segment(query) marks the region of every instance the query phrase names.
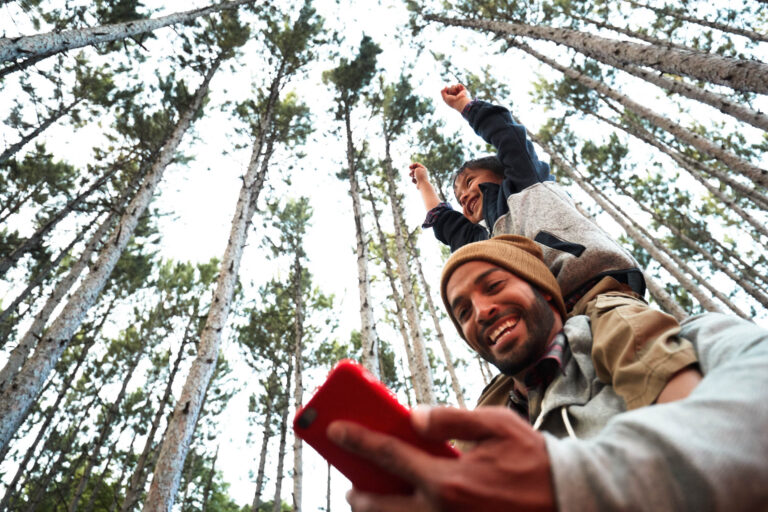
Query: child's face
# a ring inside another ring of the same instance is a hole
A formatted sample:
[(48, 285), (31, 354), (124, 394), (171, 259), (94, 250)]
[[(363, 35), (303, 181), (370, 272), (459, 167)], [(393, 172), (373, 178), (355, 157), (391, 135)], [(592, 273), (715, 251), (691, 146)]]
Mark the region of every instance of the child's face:
[(476, 223), (483, 219), (483, 195), (478, 185), (489, 182), (500, 184), (504, 179), (492, 171), (487, 169), (464, 169), (457, 177), (454, 184), (454, 190), (456, 197), (462, 208), (464, 216), (468, 218), (471, 222)]

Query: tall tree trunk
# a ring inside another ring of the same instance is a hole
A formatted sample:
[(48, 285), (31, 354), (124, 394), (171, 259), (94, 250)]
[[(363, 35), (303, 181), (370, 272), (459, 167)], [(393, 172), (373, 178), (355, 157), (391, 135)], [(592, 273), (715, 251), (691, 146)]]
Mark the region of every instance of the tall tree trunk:
[(211, 5), (207, 7), (173, 14), (152, 19), (139, 19), (115, 24), (71, 30), (10, 38), (0, 38), (0, 62), (21, 58), (29, 58), (43, 54), (50, 55), (76, 48), (107, 42), (120, 40), (136, 35), (148, 32), (152, 32), (160, 28), (193, 20), (197, 17), (238, 7), (243, 4), (252, 3), (254, 0), (237, 0), (230, 2)]
[(763, 196), (757, 189), (747, 187), (723, 173), (701, 163), (668, 146), (643, 127), (629, 119), (625, 119), (625, 123), (618, 123), (597, 113), (590, 112), (594, 117), (639, 139), (658, 149), (668, 156), (677, 164), (686, 171), (722, 203), (727, 206), (748, 223), (759, 233), (768, 236), (768, 228), (743, 208), (731, 197), (718, 187), (713, 186), (702, 173), (707, 173), (731, 187), (735, 193), (751, 200), (758, 206), (768, 209), (768, 197)]
[(742, 60), (696, 51), (684, 50), (612, 39), (564, 28), (530, 25), (478, 19), (458, 19), (426, 14), (425, 19), (442, 23), (446, 25), (472, 28), (504, 35), (520, 36), (554, 42), (571, 48), (597, 60), (608, 63), (610, 59), (616, 59), (653, 68), (663, 72), (687, 76), (695, 79), (729, 87), (744, 92), (768, 93), (768, 65), (756, 60)]
[(381, 374), (378, 365), (378, 346), (379, 342), (377, 338), (371, 300), (370, 279), (368, 273), (368, 253), (363, 224), (363, 214), (361, 206), (354, 147), (352, 137), (350, 113), (350, 106), (344, 104), (344, 116), (347, 150), (348, 175), (350, 186), (350, 194), (353, 205), (353, 214), (355, 226), (358, 276), (358, 285), (360, 301), (362, 350), (362, 364), (377, 377)]
[(650, 44), (661, 47), (668, 47), (690, 51), (696, 51), (696, 49), (667, 40), (662, 39), (640, 32), (623, 27), (616, 26), (603, 21), (578, 15), (576, 13), (564, 11), (564, 15), (583, 22), (594, 25), (598, 27), (626, 35), (633, 38), (638, 39)]
[(97, 180), (87, 189), (71, 200), (60, 210), (54, 215), (33, 234), (0, 261), (0, 276), (4, 275), (22, 256), (40, 244), (45, 236), (63, 219), (76, 208), (82, 204), (84, 200), (96, 190), (102, 187), (119, 169), (115, 167)]
[(85, 315), (97, 298), (122, 252), (131, 237), (140, 217), (144, 212), (150, 201), (167, 165), (172, 161), (175, 151), (201, 105), (211, 79), (220, 64), (218, 59), (212, 66), (195, 94), (189, 107), (181, 116), (171, 135), (153, 164), (142, 187), (132, 200), (127, 210), (123, 215), (117, 229), (103, 249), (91, 271), (49, 329), (33, 355), (17, 375), (11, 389), (7, 389), (0, 397), (0, 450), (8, 443), (51, 370), (60, 357)]
[[(69, 373), (61, 385), (55, 401), (48, 409), (45, 419), (39, 428), (34, 440), (26, 452), (24, 457), (20, 463), (19, 463), (13, 478), (6, 488), (6, 492), (0, 504), (0, 510), (4, 510), (8, 507), (10, 498), (14, 489), (19, 489), (17, 485), (29, 462), (32, 458), (36, 450), (37, 446), (48, 431), (54, 417), (59, 411), (60, 405), (66, 395), (71, 388), (72, 384), (90, 349), (94, 344), (95, 338), (89, 337), (82, 347), (77, 359), (74, 367)], [(1, 461), (5, 457), (0, 457)]]
[(417, 254), (410, 238), (408, 240), (409, 252), (416, 268), (420, 283), (424, 291), (424, 296), (428, 309), (433, 320), (436, 336), (441, 347), (453, 390), (459, 407), (466, 408), (464, 397), (455, 369), (451, 353), (440, 325), (438, 312), (431, 297), (431, 291), (428, 283), (424, 275), (420, 260)]
[(11, 352), (5, 366), (0, 371), (0, 392), (2, 392), (27, 359), (29, 353), (41, 337), (45, 326), (52, 313), (69, 291), (87, 265), (96, 249), (118, 216), (114, 209), (99, 226), (90, 239), (78, 259), (72, 266), (66, 276), (59, 281), (44, 305), (36, 315), (31, 325), (17, 345)]
[(261, 498), (265, 477), (265, 471), (268, 447), (268, 443), (273, 434), (271, 427), (274, 402), (274, 389), (268, 389), (267, 391), (269, 398), (264, 416), (264, 426), (256, 482), (256, 487), (253, 502), (251, 508), (251, 512), (257, 512), (261, 504)]
[(204, 395), (214, 371), (221, 341), (221, 335), (226, 323), (239, 271), (242, 253), (246, 243), (252, 214), (251, 206), (258, 175), (258, 167), (253, 160), (244, 177), (232, 222), (230, 234), (221, 265), (213, 300), (206, 321), (198, 348), (198, 354), (192, 364), (160, 452), (147, 498), (144, 504), (144, 511), (171, 510), (180, 480), (183, 465)]
[(14, 64), (8, 65), (0, 69), (0, 79), (4, 78), (5, 76), (15, 72), (23, 70), (59, 52), (57, 51), (53, 50), (48, 52), (42, 53), (30, 58), (15, 62)]
[(104, 444), (107, 440), (112, 430), (113, 423), (118, 413), (119, 407), (126, 395), (128, 384), (132, 378), (135, 370), (139, 363), (143, 355), (143, 350), (139, 350), (131, 362), (128, 367), (119, 392), (114, 401), (110, 404), (106, 413), (96, 441), (90, 447), (87, 461), (76, 490), (72, 499), (68, 507), (68, 512), (75, 512), (78, 508), (79, 502), (85, 489), (93, 469), (98, 462), (99, 455)]
[(426, 348), (426, 343), (420, 323), (420, 318), (413, 290), (412, 279), (403, 233), (403, 218), (394, 177), (394, 173), (390, 153), (390, 140), (385, 130), (385, 152), (384, 169), (394, 224), (394, 233), (396, 248), (396, 259), (398, 267), (398, 272), (405, 301), (406, 317), (409, 324), (412, 344), (417, 373), (413, 375), (416, 390), (420, 390), (421, 396), (419, 402), (429, 404), (436, 404), (433, 379)]
[[(121, 496), (120, 495), (120, 491), (123, 487), (123, 482), (127, 475), (127, 471), (130, 465), (126, 463), (122, 465), (120, 475), (117, 481), (113, 483), (112, 487), (113, 491), (113, 498), (109, 508), (109, 512), (115, 512), (120, 505)], [(137, 431), (135, 430), (130, 444), (126, 453), (129, 454), (133, 454), (133, 450), (137, 435)]]
[(210, 497), (210, 493), (212, 489), (213, 480), (215, 475), (215, 468), (218, 457), (219, 449), (218, 445), (216, 451), (212, 461), (211, 466), (204, 490), (203, 495), (203, 499), (202, 503), (201, 512), (207, 512), (208, 508), (208, 502)]
[(758, 167), (678, 124), (666, 117), (656, 113), (621, 93), (592, 78), (585, 75), (574, 69), (563, 66), (533, 49), (522, 42), (510, 41), (510, 44), (519, 48), (583, 85), (620, 103), (626, 109), (636, 115), (647, 120), (656, 126), (670, 133), (676, 138), (717, 159), (733, 170), (747, 177), (759, 185), (768, 186), (768, 171)]
[[(706, 278), (693, 268), (687, 264), (664, 244), (656, 238), (630, 216), (619, 206), (609, 199), (600, 191), (595, 186), (589, 186), (593, 194), (601, 196), (604, 201), (617, 213), (629, 221), (634, 228), (636, 233), (638, 233), (651, 243), (655, 248), (659, 250), (668, 257), (681, 269), (690, 275), (735, 313), (743, 318), (750, 320), (751, 318), (745, 313), (717, 288), (711, 284), (710, 280)], [(590, 192), (584, 187), (588, 186), (584, 180), (583, 177), (579, 176), (579, 183), (584, 190)]]
[(286, 450), (286, 443), (289, 403), (288, 395), (291, 385), (291, 376), (293, 372), (292, 364), (289, 364), (287, 375), (287, 381), (285, 389), (285, 395), (283, 403), (283, 409), (281, 413), (280, 434), (280, 438), (278, 450), (278, 461), (276, 470), (275, 489), (273, 504), (273, 512), (281, 512), (281, 508), (282, 500), (281, 496), (282, 492), (282, 485), (284, 469), (284, 462)]
[(742, 102), (735, 101), (725, 96), (691, 84), (682, 80), (675, 80), (668, 78), (657, 72), (646, 69), (618, 59), (612, 60), (608, 58), (611, 65), (630, 74), (643, 79), (666, 90), (709, 105), (726, 114), (768, 132), (768, 115), (750, 108)]
[[(300, 258), (301, 254), (297, 251), (294, 256), (293, 270), (294, 278), (294, 302), (295, 306), (294, 329), (294, 356), (295, 362), (294, 409), (299, 410), (303, 403), (303, 380), (302, 376), (303, 364), (304, 313), (303, 288), (303, 270)], [(302, 512), (302, 482), (303, 478), (302, 441), (295, 435), (293, 449), (294, 457), (293, 490), (294, 512)]]
[(111, 462), (115, 454), (117, 445), (120, 439), (118, 435), (111, 445), (106, 458), (103, 469), (100, 471), (99, 476), (90, 491), (90, 495), (86, 504), (82, 509), (85, 512), (92, 512), (94, 508), (96, 495), (98, 495), (106, 475)]
[(195, 307), (187, 323), (183, 337), (170, 371), (163, 395), (159, 401), (156, 410), (151, 426), (147, 435), (143, 449), (137, 461), (136, 466), (129, 480), (129, 484), (125, 492), (125, 496), (121, 508), (121, 512), (127, 512), (133, 508), (139, 499), (146, 483), (146, 469), (154, 443), (154, 439), (170, 399), (174, 382), (184, 355), (184, 350), (194, 331), (194, 325), (197, 320), (198, 303)]
[[(101, 319), (97, 325), (90, 331), (93, 333), (101, 332), (100, 331), (113, 310), (116, 301), (116, 297), (113, 297), (109, 304), (107, 306), (104, 313), (102, 314)], [(4, 460), (10, 448), (10, 443), (7, 443), (4, 448), (0, 448), (0, 461)], [(42, 389), (41, 396), (52, 382), (52, 379), (49, 379), (48, 384)], [(25, 420), (29, 410), (25, 414), (21, 419), (20, 424)]]
[(663, 310), (675, 317), (680, 323), (689, 316), (666, 291), (658, 281), (647, 272), (644, 272), (644, 275), (647, 288), (650, 294)]
[(723, 32), (730, 33), (746, 37), (754, 41), (768, 42), (768, 35), (753, 30), (740, 28), (735, 26), (694, 17), (687, 15), (679, 9), (667, 7), (660, 8), (630, 0), (625, 0), (633, 6), (648, 9), (653, 11), (660, 16), (672, 17), (678, 20), (712, 28)]
[[(29, 282), (27, 286), (0, 314), (0, 323), (6, 320), (10, 315), (14, 313), (20, 304), (29, 297), (33, 290), (39, 287), (48, 278), (50, 271), (58, 266), (65, 256), (67, 256), (75, 245), (81, 241), (92, 225), (88, 224), (82, 227), (74, 239), (63, 249), (59, 253), (57, 257), (45, 264), (35, 276)], [(4, 382), (0, 377), (0, 383)]]
[(476, 359), (478, 363), (483, 380), (484, 386), (487, 386), (490, 382), (490, 381), (493, 376), (493, 372), (491, 372), (488, 366), (484, 364), (484, 360), (479, 357), (479, 355), (475, 354)]
[[(695, 241), (689, 237), (681, 230), (667, 222), (654, 210), (642, 203), (636, 201), (638, 206), (658, 223), (666, 227), (676, 237), (683, 242), (709, 262), (713, 267), (724, 273), (749, 294), (765, 307), (768, 308), (768, 297), (754, 286), (712, 255), (711, 251), (701, 246)], [(631, 198), (633, 193), (625, 186), (627, 185), (619, 180), (612, 180), (618, 191)]]
[(35, 138), (69, 112), (83, 100), (83, 98), (78, 98), (65, 106), (58, 109), (33, 130), (25, 135), (17, 142), (8, 147), (0, 156), (0, 164), (5, 162), (29, 142)]
[(595, 191), (585, 183), (581, 176), (546, 143), (533, 134), (529, 133), (530, 138), (549, 154), (551, 162), (571, 178), (625, 230), (629, 236), (642, 247), (674, 277), (687, 290), (697, 299), (704, 309), (711, 311), (722, 311), (720, 307), (710, 298), (703, 293), (699, 287), (695, 284), (672, 262), (667, 259), (666, 255), (636, 229), (618, 212)]
[(417, 369), (409, 336), (407, 330), (402, 305), (404, 301), (402, 299), (396, 283), (395, 271), (393, 267), (386, 236), (381, 226), (380, 218), (381, 214), (377, 207), (373, 192), (367, 177), (363, 177), (365, 182), (372, 211), (379, 241), (379, 245), (382, 255), (382, 260), (385, 266), (385, 272), (391, 287), (392, 297), (392, 302), (395, 308), (395, 315), (398, 325), (398, 329), (401, 335), (409, 367), (410, 375), (416, 375)]

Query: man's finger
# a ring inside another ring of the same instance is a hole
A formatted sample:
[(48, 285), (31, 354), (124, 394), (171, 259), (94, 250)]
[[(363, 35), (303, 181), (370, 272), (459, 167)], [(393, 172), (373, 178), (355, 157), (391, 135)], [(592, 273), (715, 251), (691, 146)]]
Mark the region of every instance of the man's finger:
[(355, 423), (343, 421), (335, 421), (330, 424), (327, 430), (328, 438), (346, 450), (357, 454), (373, 462), (382, 468), (401, 477), (407, 481), (417, 486), (429, 475), (429, 467), (431, 456), (427, 453), (413, 446), (394, 437), (370, 430)]
[(507, 437), (512, 433), (527, 435), (532, 428), (514, 412), (504, 407), (482, 407), (472, 411), (447, 407), (435, 407), (424, 409), (416, 408), (412, 413), (412, 421), (415, 429), (425, 437), (436, 440), (456, 439), (470, 441), (475, 441), (502, 436)]
[(400, 495), (385, 495), (365, 493), (353, 489), (347, 493), (346, 498), (351, 507), (353, 512), (414, 512), (412, 511), (427, 512), (434, 509), (423, 499), (423, 495), (417, 494), (408, 496)]

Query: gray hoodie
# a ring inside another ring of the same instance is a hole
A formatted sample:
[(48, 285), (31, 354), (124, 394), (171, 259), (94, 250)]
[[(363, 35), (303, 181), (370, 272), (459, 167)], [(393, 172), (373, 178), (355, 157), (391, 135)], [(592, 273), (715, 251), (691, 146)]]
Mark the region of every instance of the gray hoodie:
[[(714, 313), (708, 313), (683, 321), (681, 335), (693, 342), (704, 379), (685, 400), (623, 412), (623, 405), (611, 388), (598, 382), (590, 363), (585, 333), (586, 317), (574, 317), (565, 324), (572, 356), (566, 363), (564, 376), (558, 377), (548, 388), (542, 403), (542, 416), (536, 423), (544, 432), (551, 463), (556, 500), (560, 511), (705, 511), (768, 510), (768, 331), (742, 319)], [(567, 438), (569, 428), (579, 439)]]

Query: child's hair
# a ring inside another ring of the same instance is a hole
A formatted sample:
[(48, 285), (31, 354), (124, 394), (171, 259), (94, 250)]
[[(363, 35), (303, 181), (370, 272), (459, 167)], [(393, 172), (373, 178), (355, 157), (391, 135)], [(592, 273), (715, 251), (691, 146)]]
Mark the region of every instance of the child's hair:
[(455, 191), (456, 182), (457, 178), (467, 169), (473, 170), (480, 169), (486, 169), (491, 171), (495, 174), (502, 178), (504, 177), (504, 167), (498, 157), (494, 155), (488, 156), (466, 161), (462, 165), (455, 173), (452, 180), (452, 185)]

